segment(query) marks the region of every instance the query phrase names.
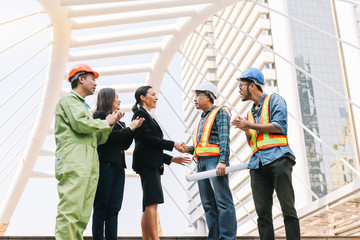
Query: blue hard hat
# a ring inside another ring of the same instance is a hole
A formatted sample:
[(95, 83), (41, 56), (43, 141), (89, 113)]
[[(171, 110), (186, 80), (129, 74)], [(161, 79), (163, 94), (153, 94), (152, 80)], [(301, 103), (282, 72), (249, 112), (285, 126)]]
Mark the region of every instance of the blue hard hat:
[(254, 68), (249, 68), (243, 72), (240, 78), (237, 78), (238, 81), (240, 81), (244, 79), (248, 79), (252, 80), (258, 85), (264, 85), (264, 76), (262, 72), (258, 69)]

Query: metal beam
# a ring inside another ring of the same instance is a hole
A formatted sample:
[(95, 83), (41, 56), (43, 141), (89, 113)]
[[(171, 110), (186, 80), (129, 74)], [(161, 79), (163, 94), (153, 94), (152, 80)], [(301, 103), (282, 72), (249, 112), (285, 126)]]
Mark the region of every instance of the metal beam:
[(157, 37), (175, 34), (177, 30), (174, 25), (167, 24), (169, 25), (163, 25), (152, 27), (141, 28), (130, 30), (119, 31), (115, 32), (92, 35), (77, 37), (72, 39), (70, 47), (72, 48), (76, 47), (80, 47), (93, 45), (109, 43), (125, 41)]
[(145, 72), (151, 72), (152, 70), (151, 65), (147, 63), (143, 63), (145, 64), (133, 64), (117, 66), (111, 66), (107, 67), (95, 68), (95, 71), (98, 71), (101, 76), (119, 75), (124, 74), (138, 73)]
[(167, 20), (176, 18), (187, 17), (191, 17), (197, 14), (193, 7), (182, 7), (178, 8), (170, 9), (166, 11), (161, 10), (141, 11), (143, 12), (127, 13), (120, 14), (113, 16), (103, 15), (101, 16), (91, 17), (83, 19), (71, 19), (72, 25), (72, 30), (102, 27), (116, 25), (136, 23), (142, 22), (162, 20)]
[(130, 55), (134, 55), (151, 53), (158, 52), (162, 51), (162, 44), (160, 43), (152, 43), (148, 44), (143, 44), (127, 46), (113, 48), (99, 49), (83, 51), (79, 51), (70, 53), (68, 61), (72, 62), (92, 59), (107, 58), (125, 56)]
[(105, 4), (101, 2), (98, 2), (102, 4), (90, 5), (88, 4), (84, 6), (78, 7), (68, 7), (68, 17), (78, 17), (99, 15), (108, 14), (116, 14), (120, 13), (129, 12), (158, 9), (167, 8), (182, 7), (192, 5), (196, 5), (212, 3), (216, 2), (218, 0), (156, 0), (150, 1), (146, 0), (144, 1), (140, 1), (118, 2)]
[[(80, 5), (98, 4), (107, 3), (115, 3), (123, 1), (127, 1), (125, 0), (61, 0), (61, 6), (65, 6)], [(134, 1), (140, 1), (138, 0), (131, 0)]]

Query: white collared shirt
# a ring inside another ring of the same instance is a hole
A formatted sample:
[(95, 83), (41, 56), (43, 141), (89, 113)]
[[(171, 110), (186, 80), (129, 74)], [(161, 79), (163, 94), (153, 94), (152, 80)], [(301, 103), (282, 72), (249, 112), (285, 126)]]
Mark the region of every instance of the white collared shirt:
[(153, 114), (145, 108), (144, 108), (153, 119), (155, 119)]

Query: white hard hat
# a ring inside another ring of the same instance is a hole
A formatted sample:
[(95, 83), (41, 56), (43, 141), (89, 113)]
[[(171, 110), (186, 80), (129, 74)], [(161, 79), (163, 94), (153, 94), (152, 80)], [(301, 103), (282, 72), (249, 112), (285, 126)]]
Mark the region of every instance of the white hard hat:
[(192, 92), (199, 91), (205, 92), (207, 93), (214, 99), (218, 98), (218, 91), (216, 86), (212, 83), (208, 81), (203, 81), (196, 87), (198, 88), (193, 89)]

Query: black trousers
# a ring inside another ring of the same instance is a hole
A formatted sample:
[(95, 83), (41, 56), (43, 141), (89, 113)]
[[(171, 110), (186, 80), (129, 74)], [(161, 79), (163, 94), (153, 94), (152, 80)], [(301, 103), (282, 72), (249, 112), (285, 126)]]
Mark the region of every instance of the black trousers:
[(261, 166), (257, 169), (251, 169), (250, 171), (252, 191), (256, 210), (258, 217), (258, 229), (261, 240), (275, 240), (272, 217), (273, 195), (274, 190), (276, 191), (281, 207), (283, 215), (286, 233), (286, 240), (300, 240), (300, 228), (296, 210), (294, 206), (295, 200), (291, 176), (293, 164), (293, 161), (286, 157), (283, 157), (267, 165)]
[(98, 185), (94, 202), (93, 215), (93, 219), (92, 232), (94, 240), (104, 240), (104, 235), (107, 240), (117, 240), (118, 216), (122, 204), (125, 180), (125, 173), (124, 169), (117, 165), (107, 164), (109, 163), (100, 162), (100, 172)]

